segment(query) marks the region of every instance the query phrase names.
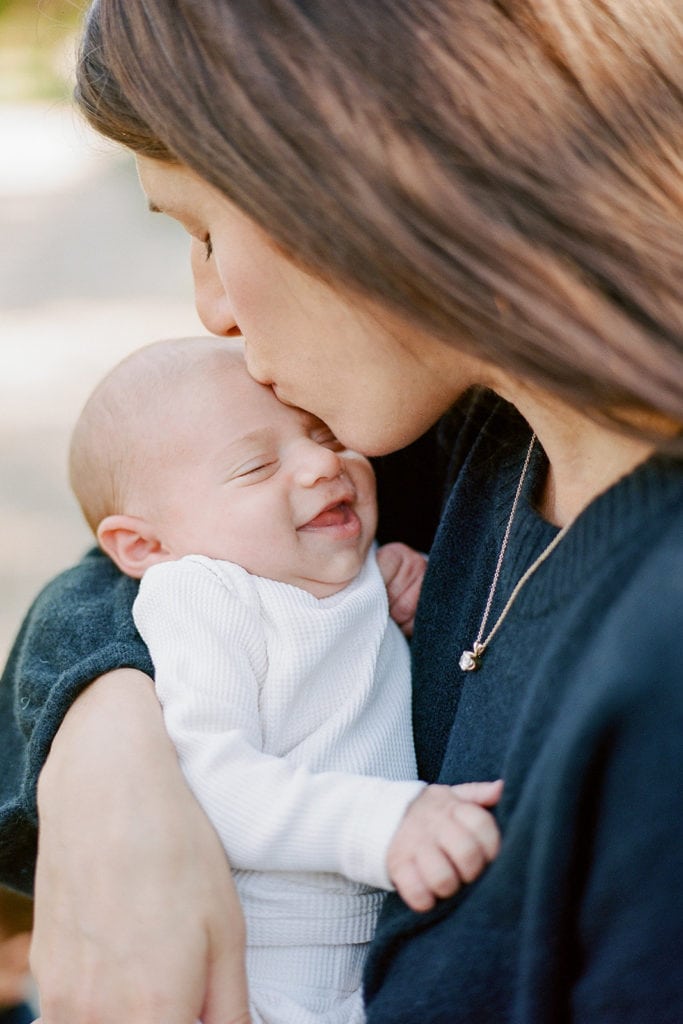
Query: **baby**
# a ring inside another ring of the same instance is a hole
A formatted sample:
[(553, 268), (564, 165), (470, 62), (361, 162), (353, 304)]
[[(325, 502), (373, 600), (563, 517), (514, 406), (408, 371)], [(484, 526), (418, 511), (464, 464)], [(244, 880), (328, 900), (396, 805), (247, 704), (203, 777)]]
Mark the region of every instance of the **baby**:
[[(133, 617), (153, 659), (158, 696), (185, 775), (221, 838), (234, 872), (247, 924), (247, 965), (253, 1021), (273, 1024), (354, 1024), (363, 1020), (360, 976), (385, 891), (395, 887), (414, 910), (425, 910), (477, 875), (498, 851), (498, 831), (487, 808), (499, 799), (501, 783), (427, 787), (417, 780), (411, 733), (409, 655), (406, 640), (388, 614), (388, 600), (373, 541), (376, 524), (375, 481), (369, 461), (344, 447), (312, 414), (285, 405), (248, 375), (240, 345), (221, 339), (204, 338), (155, 343), (133, 354), (108, 375), (88, 400), (74, 431), (70, 457), (72, 485), (100, 545), (124, 573), (141, 580)], [(392, 554), (417, 559), (400, 545)]]

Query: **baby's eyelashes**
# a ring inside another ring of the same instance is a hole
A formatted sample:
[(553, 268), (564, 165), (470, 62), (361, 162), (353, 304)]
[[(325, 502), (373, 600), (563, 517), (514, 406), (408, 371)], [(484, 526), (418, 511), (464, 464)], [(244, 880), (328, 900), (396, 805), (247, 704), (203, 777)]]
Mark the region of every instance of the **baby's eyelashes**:
[(279, 465), (278, 460), (255, 460), (240, 467), (229, 476), (228, 481), (233, 480), (241, 480), (260, 479), (272, 475), (277, 469)]

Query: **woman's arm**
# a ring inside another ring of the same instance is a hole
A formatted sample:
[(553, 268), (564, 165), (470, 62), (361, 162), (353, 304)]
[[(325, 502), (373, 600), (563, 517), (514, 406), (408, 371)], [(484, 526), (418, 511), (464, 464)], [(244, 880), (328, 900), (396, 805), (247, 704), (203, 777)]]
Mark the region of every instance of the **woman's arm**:
[(33, 887), (37, 827), (36, 790), (39, 777), (40, 849), (36, 882), (34, 968), (41, 990), (45, 1024), (159, 1020), (194, 1023), (206, 995), (205, 1021), (238, 1020), (247, 1003), (242, 965), (242, 921), (223, 853), (213, 830), (186, 787), (163, 727), (152, 683), (144, 673), (153, 668), (130, 614), (138, 583), (122, 575), (102, 553), (94, 549), (77, 565), (52, 581), (36, 599), (17, 638), (0, 683), (0, 881), (29, 893)]
[(37, 838), (36, 788), (38, 780), (56, 733), (70, 707), (92, 680), (118, 668), (129, 667), (152, 673), (151, 659), (135, 628), (130, 610), (137, 591), (137, 581), (124, 577), (103, 553), (93, 549), (81, 562), (52, 580), (38, 596), (26, 616), (0, 680), (0, 883), (30, 895), (33, 891)]
[(27, 998), (28, 968), (28, 955), (32, 923), (32, 901), (26, 897), (0, 886), (0, 1021), (4, 1020), (4, 1012), (19, 1005)]
[(80, 696), (63, 720), (40, 778), (38, 796), (40, 827), (32, 966), (40, 990), (43, 1024), (163, 1022), (167, 1024), (228, 1024), (248, 1021), (243, 920), (223, 850), (211, 826), (185, 784), (165, 729), (151, 680), (136, 670), (120, 669), (100, 678)]

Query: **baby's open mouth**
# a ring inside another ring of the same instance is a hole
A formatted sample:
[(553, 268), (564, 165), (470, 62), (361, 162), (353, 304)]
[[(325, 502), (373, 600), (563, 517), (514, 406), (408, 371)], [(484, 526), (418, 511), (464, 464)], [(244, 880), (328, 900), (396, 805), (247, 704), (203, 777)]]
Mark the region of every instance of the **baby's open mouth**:
[(316, 516), (311, 520), (302, 526), (301, 529), (320, 529), (324, 528), (344, 525), (350, 522), (355, 515), (351, 507), (348, 502), (344, 501), (324, 509)]

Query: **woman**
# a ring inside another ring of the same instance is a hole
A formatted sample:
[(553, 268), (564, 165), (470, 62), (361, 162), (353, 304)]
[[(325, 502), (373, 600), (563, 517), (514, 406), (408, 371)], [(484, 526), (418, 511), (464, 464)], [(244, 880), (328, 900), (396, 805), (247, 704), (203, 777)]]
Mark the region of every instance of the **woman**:
[[(94, 126), (134, 150), (150, 206), (178, 218), (190, 232), (198, 311), (209, 330), (245, 335), (250, 372), (283, 399), (317, 413), (349, 445), (377, 455), (409, 443), (458, 402), (451, 466), (455, 482), (430, 557), (414, 633), (414, 723), (421, 775), (448, 783), (503, 775), (501, 855), (477, 883), (420, 918), (389, 899), (365, 980), (369, 1022), (677, 1021), (683, 1018), (680, 814), (681, 698), (683, 539), (683, 362), (680, 287), (683, 229), (678, 151), (683, 104), (683, 12), (665, 0), (503, 0), (313, 3), (276, 0), (99, 1), (91, 12), (79, 69), (79, 102)], [(7, 802), (8, 862), (31, 840), (31, 785), (46, 756), (39, 792), (41, 831), (34, 956), (46, 1021), (237, 1021), (245, 1011), (238, 912), (215, 838), (179, 778), (149, 685), (140, 673), (150, 668), (128, 625), (129, 592), (100, 559), (92, 558), (45, 593), (27, 622), (9, 668), (29, 745), (25, 789)]]

